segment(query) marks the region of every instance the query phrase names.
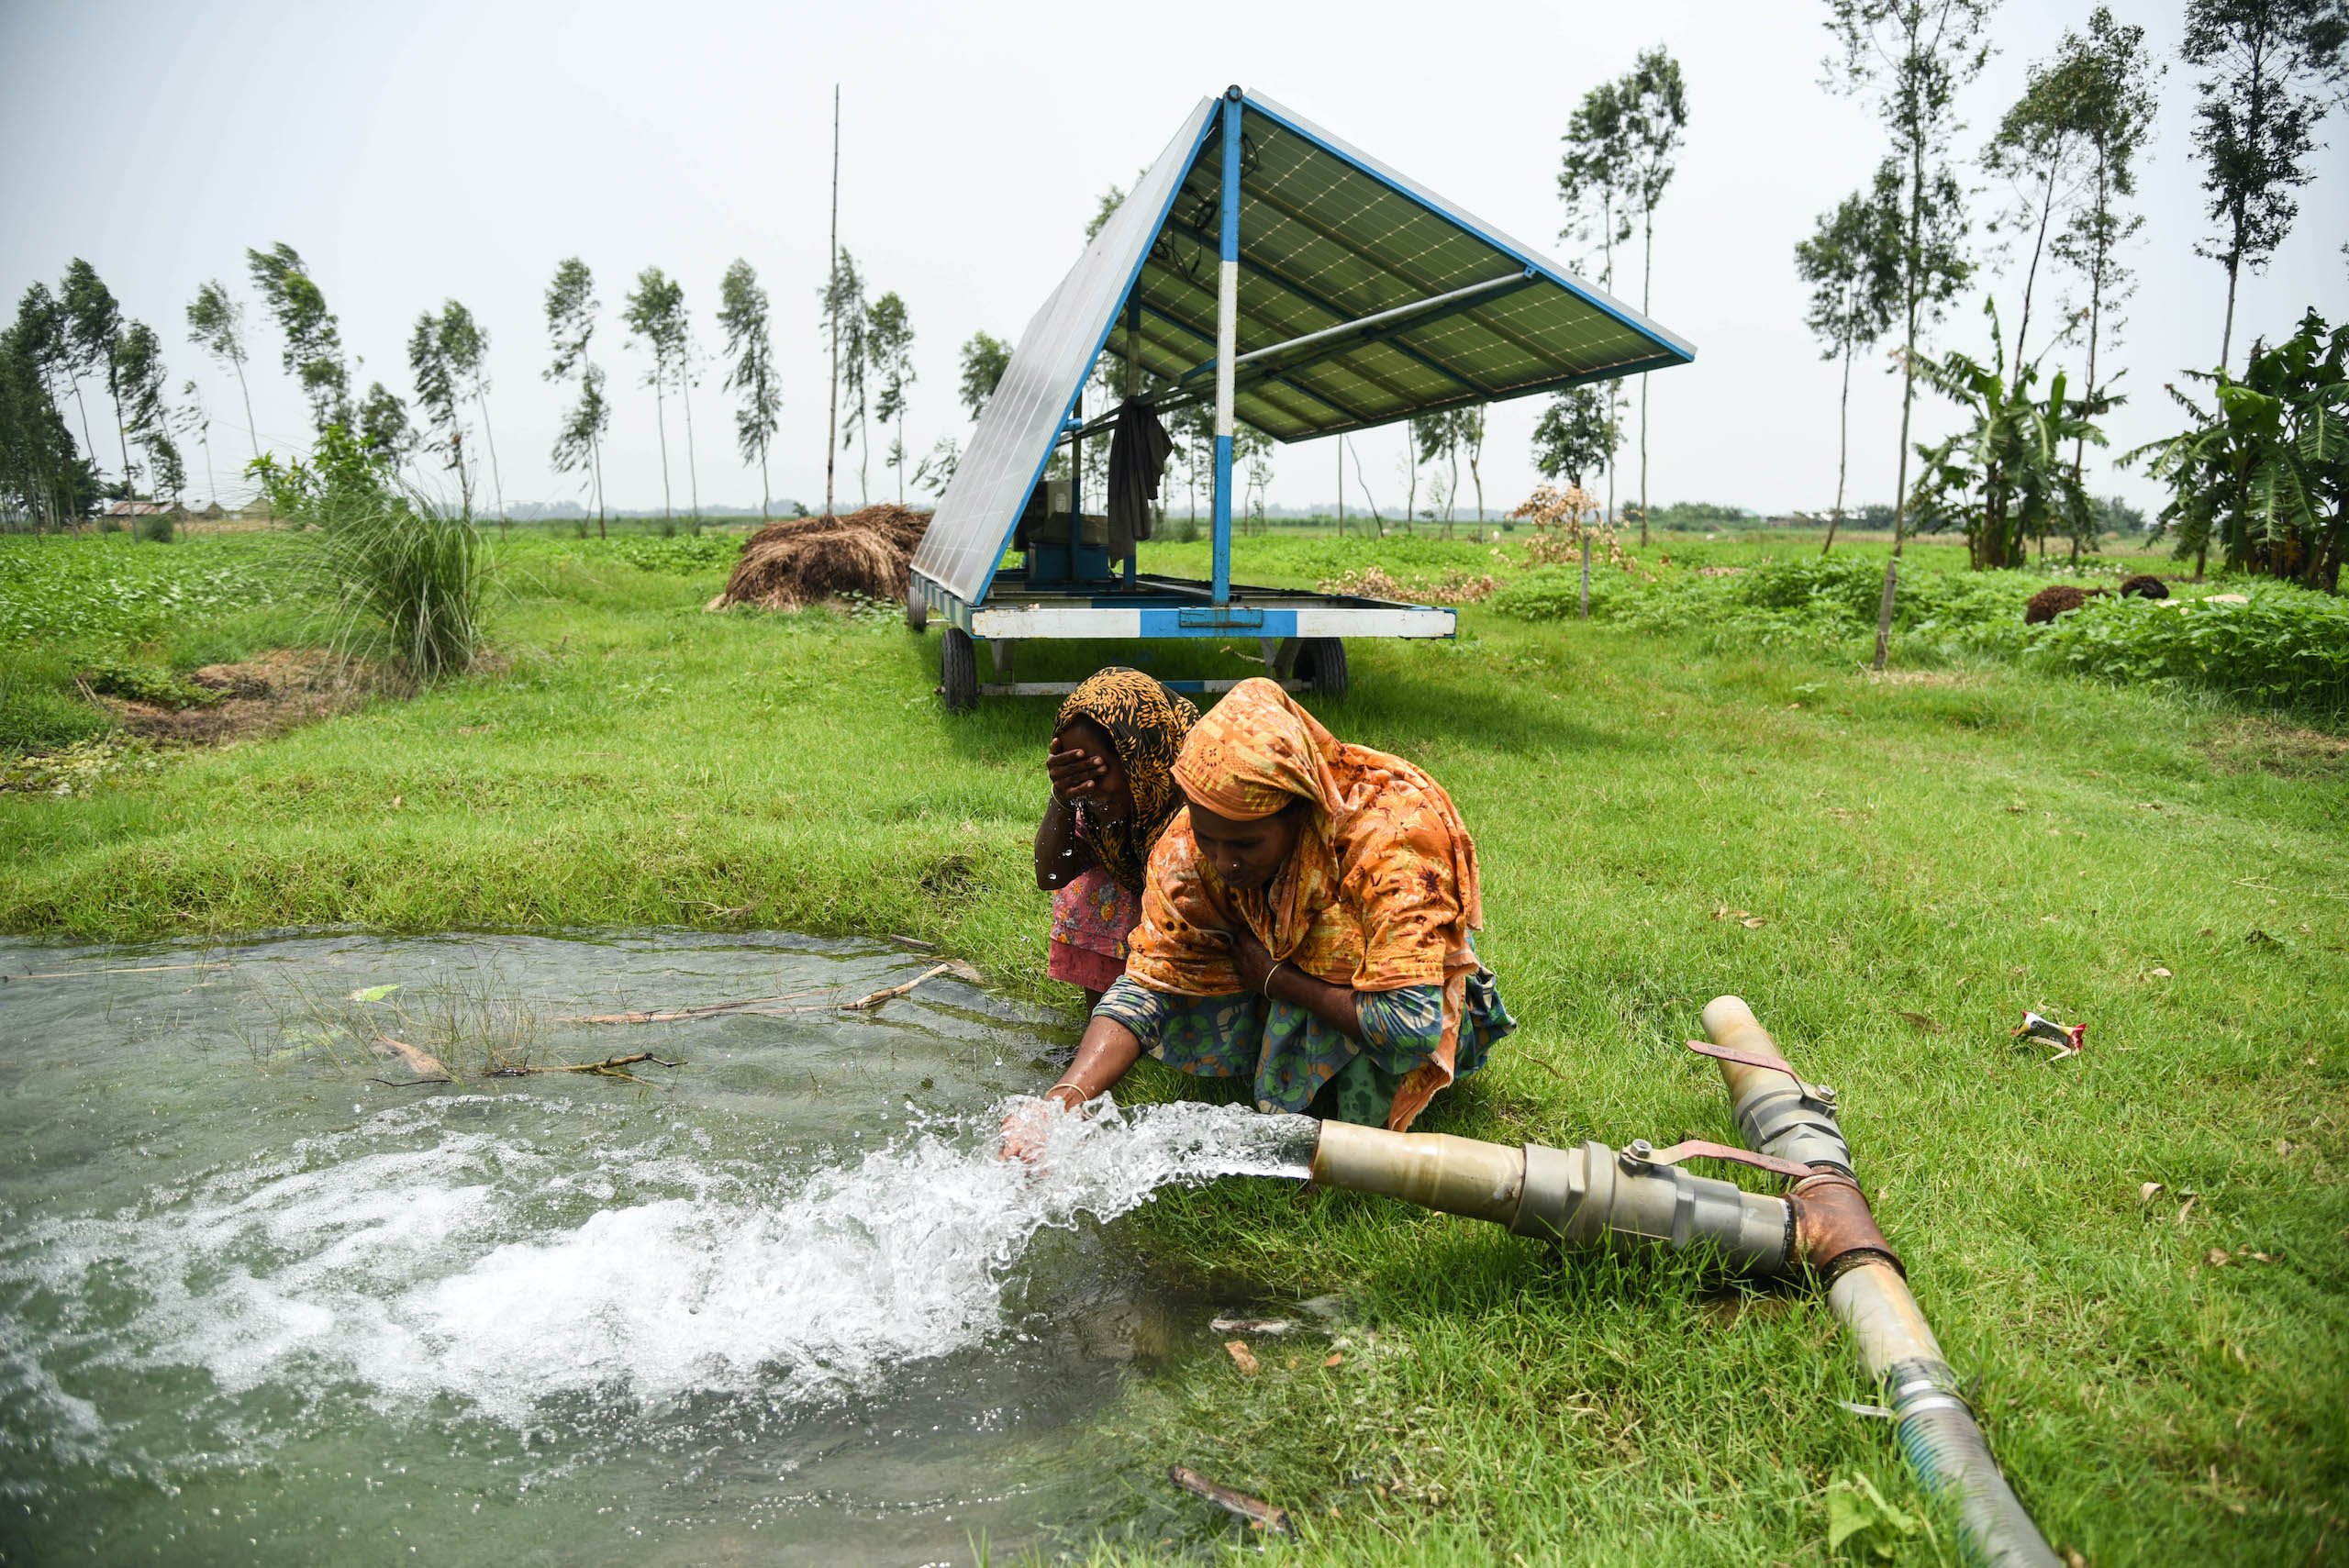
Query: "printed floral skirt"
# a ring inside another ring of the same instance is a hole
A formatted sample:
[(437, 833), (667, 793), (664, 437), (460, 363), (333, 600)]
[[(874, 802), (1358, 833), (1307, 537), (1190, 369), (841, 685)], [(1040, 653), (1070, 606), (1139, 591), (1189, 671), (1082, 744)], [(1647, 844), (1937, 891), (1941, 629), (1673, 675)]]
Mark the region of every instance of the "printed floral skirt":
[(1125, 973), (1126, 937), (1139, 921), (1140, 901), (1098, 865), (1053, 893), (1052, 922), (1048, 951), (1049, 977), (1095, 992), (1105, 992)]

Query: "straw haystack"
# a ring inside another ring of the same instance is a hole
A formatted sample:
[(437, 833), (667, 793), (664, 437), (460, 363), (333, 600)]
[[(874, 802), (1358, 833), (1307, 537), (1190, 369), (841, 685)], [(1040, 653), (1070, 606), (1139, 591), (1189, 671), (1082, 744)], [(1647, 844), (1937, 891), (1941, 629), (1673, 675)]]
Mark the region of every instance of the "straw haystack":
[(930, 515), (884, 502), (843, 517), (791, 519), (768, 523), (747, 539), (724, 591), (705, 607), (715, 612), (739, 604), (764, 609), (796, 610), (816, 601), (856, 595), (886, 602), (902, 600), (908, 585), (910, 558), (928, 527)]

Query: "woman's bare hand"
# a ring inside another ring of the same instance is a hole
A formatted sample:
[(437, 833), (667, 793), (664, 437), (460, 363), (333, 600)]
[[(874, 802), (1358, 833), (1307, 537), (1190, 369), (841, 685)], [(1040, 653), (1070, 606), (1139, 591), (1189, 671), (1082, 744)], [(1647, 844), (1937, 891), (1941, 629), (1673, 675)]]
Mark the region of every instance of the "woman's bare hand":
[(1049, 1118), (1057, 1113), (1057, 1107), (1049, 1100), (1021, 1102), (1006, 1115), (1002, 1122), (999, 1158), (1006, 1160), (1017, 1159), (1032, 1165), (1041, 1158), (1049, 1140)]
[(1048, 751), (1046, 771), (1052, 792), (1064, 801), (1074, 803), (1098, 800), (1108, 770), (1105, 761), (1078, 749)]

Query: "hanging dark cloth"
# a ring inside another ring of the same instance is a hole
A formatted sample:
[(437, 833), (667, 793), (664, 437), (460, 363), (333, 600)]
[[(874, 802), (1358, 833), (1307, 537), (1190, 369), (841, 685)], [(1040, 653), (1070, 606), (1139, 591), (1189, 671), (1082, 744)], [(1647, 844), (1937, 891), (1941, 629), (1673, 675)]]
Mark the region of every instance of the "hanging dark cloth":
[(1147, 399), (1128, 399), (1119, 407), (1111, 438), (1108, 482), (1108, 518), (1111, 557), (1121, 558), (1132, 542), (1151, 538), (1152, 519), (1152, 504), (1159, 495), (1162, 473), (1174, 444)]

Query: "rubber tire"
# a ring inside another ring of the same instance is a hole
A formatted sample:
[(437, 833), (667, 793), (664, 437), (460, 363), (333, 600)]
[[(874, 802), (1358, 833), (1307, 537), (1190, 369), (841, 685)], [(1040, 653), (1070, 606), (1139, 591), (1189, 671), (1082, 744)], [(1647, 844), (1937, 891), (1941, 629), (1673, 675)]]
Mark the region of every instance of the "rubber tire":
[(941, 638), (940, 693), (949, 712), (967, 712), (975, 708), (979, 697), (975, 648), (973, 639), (961, 628), (949, 626)]
[(1306, 639), (1297, 662), (1296, 673), (1306, 682), (1313, 695), (1330, 700), (1341, 700), (1346, 695), (1349, 683), (1347, 660), (1342, 639), (1335, 638)]
[(909, 584), (907, 593), (905, 611), (905, 623), (908, 629), (918, 634), (926, 631), (929, 607), (918, 586)]

